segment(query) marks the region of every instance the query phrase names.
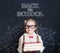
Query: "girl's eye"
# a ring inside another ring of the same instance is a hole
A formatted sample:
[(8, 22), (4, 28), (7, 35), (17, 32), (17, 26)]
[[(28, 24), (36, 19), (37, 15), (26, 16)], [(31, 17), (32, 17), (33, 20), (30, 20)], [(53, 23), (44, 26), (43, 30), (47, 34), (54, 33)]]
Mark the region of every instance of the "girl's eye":
[(31, 28), (33, 29), (37, 26), (35, 25), (26, 25), (26, 28)]

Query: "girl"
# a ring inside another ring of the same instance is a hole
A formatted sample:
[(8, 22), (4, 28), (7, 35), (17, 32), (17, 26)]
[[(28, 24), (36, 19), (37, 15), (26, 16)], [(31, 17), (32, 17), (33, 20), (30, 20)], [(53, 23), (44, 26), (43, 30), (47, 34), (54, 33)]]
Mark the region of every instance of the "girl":
[(31, 43), (29, 44), (34, 43), (40, 42), (41, 44), (41, 49), (38, 49), (41, 51), (39, 53), (43, 52), (44, 48), (42, 39), (41, 38), (39, 34), (38, 36), (38, 33), (37, 24), (35, 20), (31, 18), (29, 18), (25, 20), (24, 23), (24, 30), (25, 30), (24, 34), (20, 37), (19, 42), (18, 49), (17, 49), (19, 53), (36, 53), (36, 51), (24, 51), (27, 49), (24, 49), (24, 45), (27, 44)]

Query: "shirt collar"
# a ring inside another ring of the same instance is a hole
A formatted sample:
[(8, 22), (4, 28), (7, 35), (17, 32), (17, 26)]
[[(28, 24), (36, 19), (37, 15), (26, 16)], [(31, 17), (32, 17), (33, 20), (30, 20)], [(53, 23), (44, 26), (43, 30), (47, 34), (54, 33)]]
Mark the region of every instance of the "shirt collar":
[[(33, 35), (36, 36), (37, 35), (34, 31)], [(28, 34), (29, 33), (25, 33), (23, 34), (27, 36)]]

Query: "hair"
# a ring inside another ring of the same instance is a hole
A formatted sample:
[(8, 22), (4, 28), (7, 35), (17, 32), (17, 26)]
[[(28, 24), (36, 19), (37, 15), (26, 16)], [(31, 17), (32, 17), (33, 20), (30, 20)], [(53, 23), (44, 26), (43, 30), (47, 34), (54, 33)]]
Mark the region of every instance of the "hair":
[(36, 20), (32, 18), (28, 18), (24, 20), (24, 32), (26, 32), (26, 28), (25, 27), (27, 22), (31, 20), (32, 21), (34, 21), (36, 26), (36, 30), (34, 31), (37, 35), (38, 33), (38, 26)]

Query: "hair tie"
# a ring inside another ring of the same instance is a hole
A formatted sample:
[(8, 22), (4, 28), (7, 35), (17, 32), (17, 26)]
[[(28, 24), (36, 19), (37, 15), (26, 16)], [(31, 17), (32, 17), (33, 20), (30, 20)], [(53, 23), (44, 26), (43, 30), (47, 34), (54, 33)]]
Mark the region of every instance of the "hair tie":
[(26, 23), (28, 21), (26, 20), (23, 22)]

